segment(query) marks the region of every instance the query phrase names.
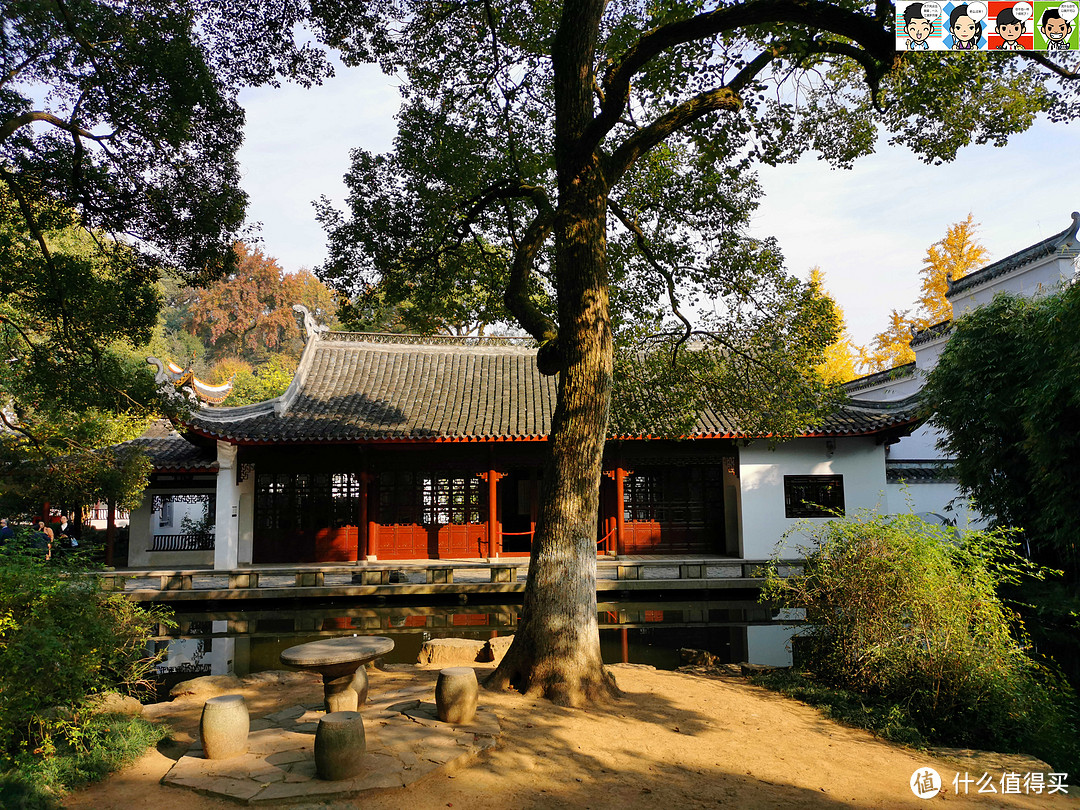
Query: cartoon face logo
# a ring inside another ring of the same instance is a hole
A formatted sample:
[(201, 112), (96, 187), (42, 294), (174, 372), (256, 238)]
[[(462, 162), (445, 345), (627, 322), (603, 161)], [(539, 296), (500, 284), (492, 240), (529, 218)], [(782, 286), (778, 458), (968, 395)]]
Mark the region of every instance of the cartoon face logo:
[(1018, 40), (1023, 33), (1023, 22), (1018, 22), (1007, 24), (1003, 24), (999, 21), (996, 30), (1003, 40), (1010, 42), (1014, 42)]
[(956, 20), (951, 29), (954, 37), (962, 42), (969, 42), (974, 36), (976, 29), (976, 24), (970, 17), (963, 15)]
[(1071, 28), (1070, 24), (1059, 16), (1051, 16), (1052, 13), (1056, 15), (1056, 9), (1050, 9), (1043, 15), (1043, 23), (1040, 29), (1046, 39), (1055, 42), (1061, 42), (1065, 40), (1071, 32)]
[[(927, 41), (933, 30), (933, 21), (936, 17), (937, 3), (911, 3), (904, 10), (904, 18), (905, 24), (904, 31), (909, 41), (909, 47), (920, 46), (925, 49)], [(927, 12), (927, 7), (930, 7), (930, 13)]]
[(916, 42), (924, 42), (929, 36), (932, 26), (926, 19), (917, 18), (906, 24), (906, 32), (910, 39)]

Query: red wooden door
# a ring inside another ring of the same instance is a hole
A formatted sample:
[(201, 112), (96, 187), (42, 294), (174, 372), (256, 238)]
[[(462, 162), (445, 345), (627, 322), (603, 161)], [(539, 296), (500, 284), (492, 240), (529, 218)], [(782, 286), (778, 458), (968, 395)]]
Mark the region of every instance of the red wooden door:
[(378, 528), (378, 556), (380, 560), (430, 559), (433, 555), (429, 551), (429, 532), (424, 526), (413, 524), (380, 524)]
[(440, 558), (465, 558), (484, 557), (488, 542), (487, 537), (487, 526), (483, 524), (468, 523), (470, 524), (448, 524), (440, 527), (438, 537), (438, 553)]

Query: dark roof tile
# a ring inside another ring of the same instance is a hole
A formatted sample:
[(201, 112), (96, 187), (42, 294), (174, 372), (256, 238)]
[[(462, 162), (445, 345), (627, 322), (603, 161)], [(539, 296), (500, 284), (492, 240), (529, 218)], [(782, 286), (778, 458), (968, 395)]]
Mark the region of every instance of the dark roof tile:
[(965, 290), (981, 285), (1041, 258), (1059, 251), (1069, 251), (1070, 255), (1075, 255), (1077, 247), (1077, 232), (1080, 225), (1080, 213), (1073, 212), (1071, 225), (1063, 231), (1002, 259), (992, 263), (979, 270), (952, 282), (946, 295), (948, 299)]
[(176, 432), (163, 436), (156, 435), (150, 436), (144, 435), (119, 445), (115, 449), (130, 448), (138, 448), (147, 454), (156, 472), (181, 472), (212, 471), (218, 469), (218, 464), (212, 451), (192, 444)]
[[(556, 399), (557, 378), (540, 374), (536, 365), (536, 350), (517, 340), (447, 339), (429, 341), (423, 338), (332, 332), (309, 343), (291, 389), (275, 401), (237, 408), (203, 408), (189, 422), (198, 433), (237, 442), (331, 442), (346, 441), (530, 439), (547, 437)], [(915, 402), (877, 404), (860, 402), (846, 405), (806, 435), (872, 434), (918, 420)], [(695, 437), (740, 437), (738, 425), (708, 409), (699, 419)]]

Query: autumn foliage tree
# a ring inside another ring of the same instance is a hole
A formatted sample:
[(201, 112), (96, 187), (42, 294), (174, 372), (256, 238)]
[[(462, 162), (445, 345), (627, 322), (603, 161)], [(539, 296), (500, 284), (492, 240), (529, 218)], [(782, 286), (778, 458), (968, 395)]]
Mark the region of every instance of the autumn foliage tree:
[[(843, 383), (858, 377), (859, 350), (853, 341), (846, 327), (843, 311), (832, 302), (839, 322), (837, 338), (825, 348), (823, 362), (815, 368), (825, 380), (834, 383)], [(824, 289), (824, 274), (820, 267), (816, 266), (810, 270), (810, 284), (832, 300), (831, 296)]]
[(307, 307), (318, 322), (327, 323), (333, 320), (336, 309), (334, 294), (307, 269), (287, 274), (275, 259), (264, 254), (261, 249), (237, 243), (235, 250), (237, 258), (236, 269), (223, 278), (208, 285), (179, 291), (174, 302), (182, 328), (201, 339), (210, 349), (208, 364), (227, 358), (238, 358), (257, 366), (276, 350), (297, 357), (302, 346), (302, 338), (293, 304), (301, 304)]
[(946, 297), (950, 281), (957, 281), (982, 266), (990, 253), (977, 239), (977, 226), (970, 212), (966, 219), (949, 226), (943, 238), (929, 247), (920, 270), (921, 286), (916, 312), (913, 316), (910, 311), (893, 309), (890, 313), (888, 327), (874, 337), (869, 347), (861, 350), (860, 361), (868, 372), (882, 371), (916, 361), (915, 354), (910, 347), (912, 333), (952, 319), (952, 309)]
[(950, 225), (944, 237), (929, 247), (920, 271), (921, 288), (915, 325), (921, 329), (952, 319), (952, 308), (946, 297), (950, 281), (957, 281), (978, 269), (986, 262), (990, 252), (977, 240), (978, 223), (974, 222), (973, 214), (969, 213), (965, 220)]
[(861, 350), (860, 360), (866, 371), (870, 373), (895, 368), (915, 361), (915, 354), (909, 345), (912, 338), (912, 328), (915, 322), (910, 316), (910, 310), (900, 310), (894, 309), (890, 311), (888, 328), (874, 336), (869, 346)]

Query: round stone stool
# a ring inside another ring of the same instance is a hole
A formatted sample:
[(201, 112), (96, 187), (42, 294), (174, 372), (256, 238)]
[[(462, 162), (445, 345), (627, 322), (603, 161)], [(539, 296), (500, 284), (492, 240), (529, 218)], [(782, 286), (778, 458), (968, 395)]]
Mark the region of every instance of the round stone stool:
[(478, 699), (478, 684), (474, 669), (470, 667), (450, 667), (440, 671), (437, 682), (435, 694), (438, 717), (442, 721), (456, 725), (469, 723), (475, 715)]
[(314, 753), (317, 774), (320, 779), (331, 781), (345, 780), (358, 775), (363, 769), (362, 760), (366, 750), (366, 738), (361, 714), (354, 711), (340, 711), (327, 714), (320, 719), (315, 736)]
[(367, 699), (369, 690), (369, 683), (365, 665), (361, 664), (357, 669), (350, 683), (350, 687), (357, 695), (357, 708), (364, 705)]
[(208, 699), (204, 705), (200, 723), (200, 732), (204, 754), (207, 759), (225, 759), (247, 752), (249, 725), (249, 714), (243, 695), (234, 694), (220, 696)]

